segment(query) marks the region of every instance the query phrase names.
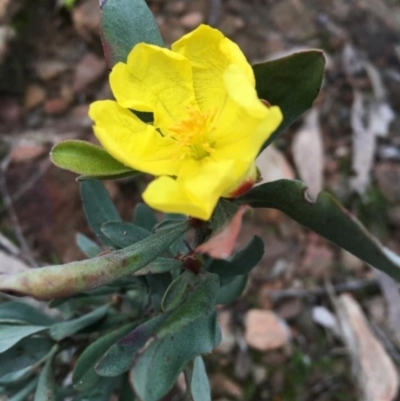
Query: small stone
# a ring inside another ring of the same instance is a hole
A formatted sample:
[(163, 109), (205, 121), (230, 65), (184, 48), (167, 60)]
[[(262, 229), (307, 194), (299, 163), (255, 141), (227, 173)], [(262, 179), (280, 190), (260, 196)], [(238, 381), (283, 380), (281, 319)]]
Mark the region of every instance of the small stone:
[(24, 104), (24, 106), (26, 110), (30, 110), (40, 105), (45, 101), (46, 97), (46, 93), (44, 89), (39, 85), (35, 84), (30, 84), (32, 85), (29, 85), (25, 93)]
[(12, 149), (10, 157), (13, 162), (17, 163), (26, 162), (30, 162), (38, 158), (43, 155), (47, 152), (47, 147), (43, 145), (35, 144), (25, 144), (27, 145), (22, 144), (22, 145)]
[(272, 311), (260, 310), (252, 309), (247, 312), (245, 316), (245, 340), (249, 346), (262, 351), (270, 350), (282, 347), (288, 344), (290, 336), (290, 331), (286, 324)]
[(61, 98), (54, 98), (46, 101), (44, 105), (44, 112), (48, 115), (59, 115), (64, 113), (68, 108), (69, 104), (65, 99)]
[(43, 81), (48, 81), (55, 78), (60, 75), (64, 72), (68, 70), (68, 65), (60, 61), (52, 60), (42, 61), (36, 63), (35, 68), (36, 73), (39, 78)]
[(375, 170), (375, 174), (377, 181), (378, 186), (381, 191), (388, 200), (394, 203), (400, 202), (400, 186), (395, 184), (400, 183), (400, 166), (399, 164), (387, 162), (388, 163), (382, 163), (377, 166)]
[(167, 13), (178, 15), (182, 14), (185, 10), (187, 5), (185, 0), (174, 0), (166, 2), (165, 9)]
[(84, 40), (88, 42), (92, 42), (95, 37), (96, 39), (99, 35), (100, 27), (100, 15), (99, 0), (88, 0), (74, 7), (72, 13), (72, 18), (74, 27), (77, 32)]
[(75, 70), (73, 89), (76, 93), (84, 90), (90, 85), (100, 79), (107, 69), (105, 61), (92, 53), (87, 53), (81, 60), (77, 66)]
[(237, 32), (245, 27), (245, 23), (243, 19), (241, 17), (233, 15), (228, 14), (224, 16), (223, 16), (219, 24), (219, 28), (225, 35), (230, 36), (231, 36)]
[(198, 11), (193, 11), (183, 16), (180, 20), (181, 25), (186, 28), (190, 29), (194, 29), (204, 21), (204, 17), (202, 13)]

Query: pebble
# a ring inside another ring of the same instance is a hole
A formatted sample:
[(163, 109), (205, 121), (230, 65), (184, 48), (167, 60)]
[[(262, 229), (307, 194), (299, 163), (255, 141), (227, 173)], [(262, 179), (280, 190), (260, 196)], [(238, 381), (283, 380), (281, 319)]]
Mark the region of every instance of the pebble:
[(43, 145), (35, 144), (22, 144), (12, 150), (10, 156), (12, 161), (16, 163), (26, 162), (30, 162), (45, 154), (47, 151), (47, 147)]
[(74, 92), (84, 91), (85, 89), (104, 75), (107, 69), (104, 59), (100, 58), (94, 54), (89, 52), (83, 57), (77, 66), (75, 70), (74, 80), (73, 87)]
[(45, 91), (40, 85), (36, 84), (30, 84), (27, 89), (25, 93), (24, 103), (24, 107), (26, 110), (30, 110), (35, 108), (40, 105), (45, 101), (46, 97), (46, 93)]
[(52, 98), (54, 99), (49, 99), (45, 101), (44, 107), (44, 111), (47, 115), (51, 115), (54, 116), (63, 114), (68, 108), (69, 106), (69, 102), (63, 98)]
[(396, 163), (386, 162), (378, 165), (375, 169), (375, 175), (377, 182), (379, 188), (385, 197), (390, 201), (394, 203), (400, 202), (400, 186), (396, 184), (400, 183), (400, 165)]
[(247, 312), (244, 319), (245, 325), (245, 339), (248, 345), (251, 347), (261, 351), (266, 351), (282, 347), (288, 344), (290, 336), (290, 331), (286, 324), (272, 311), (252, 309)]
[(190, 29), (194, 29), (204, 21), (204, 17), (202, 13), (198, 11), (193, 11), (183, 16), (180, 20), (181, 25), (185, 28)]
[(74, 7), (72, 13), (72, 18), (75, 30), (85, 41), (90, 42), (95, 38), (99, 36), (100, 26), (100, 17), (99, 0), (88, 0)]
[(68, 70), (68, 65), (60, 61), (54, 60), (49, 60), (45, 61), (41, 61), (37, 62), (34, 68), (39, 79), (43, 81), (48, 81), (54, 79), (60, 75), (64, 72)]

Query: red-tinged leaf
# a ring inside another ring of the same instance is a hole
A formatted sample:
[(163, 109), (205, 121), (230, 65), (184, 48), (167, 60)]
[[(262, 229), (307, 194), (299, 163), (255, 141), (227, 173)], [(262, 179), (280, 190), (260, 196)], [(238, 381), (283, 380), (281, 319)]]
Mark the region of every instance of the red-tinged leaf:
[(248, 205), (242, 205), (231, 220), (220, 230), (207, 241), (198, 246), (195, 251), (202, 254), (207, 254), (214, 259), (228, 259), (232, 255), (236, 245), (238, 236), (241, 228), (243, 215), (250, 209)]

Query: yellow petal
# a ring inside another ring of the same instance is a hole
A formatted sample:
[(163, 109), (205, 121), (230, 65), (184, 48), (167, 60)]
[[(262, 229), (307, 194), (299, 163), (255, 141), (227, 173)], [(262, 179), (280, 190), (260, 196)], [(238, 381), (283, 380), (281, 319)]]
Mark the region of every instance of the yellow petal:
[(189, 59), (193, 69), (193, 85), (197, 102), (200, 108), (204, 111), (216, 110), (224, 104), (226, 96), (226, 90), (223, 80), (223, 75), (228, 65), (233, 64), (237, 66), (243, 73), (251, 85), (255, 87), (255, 80), (253, 71), (239, 47), (217, 30), (205, 25), (201, 25), (196, 29), (183, 37), (172, 45), (172, 51), (183, 55)]
[(195, 217), (204, 220), (208, 220), (214, 207), (202, 202), (199, 202), (195, 199), (190, 198), (182, 185), (173, 178), (165, 176), (161, 176), (150, 183), (142, 195), (144, 201), (151, 207), (157, 210), (167, 213), (180, 213)]
[(262, 145), (278, 127), (282, 121), (283, 117), (279, 107), (275, 106), (268, 108), (260, 101), (254, 88), (248, 82), (242, 71), (234, 65), (230, 65), (224, 73), (224, 81), (228, 95), (228, 97), (215, 123), (216, 128), (213, 133), (216, 151), (213, 157), (219, 160), (229, 157), (242, 159), (243, 160), (253, 161), (258, 153)]
[(154, 123), (156, 127), (168, 126), (182, 116), (189, 107), (193, 107), (195, 101), (192, 80), (192, 72), (190, 62), (183, 56), (166, 49), (144, 43), (140, 43), (134, 47), (128, 57), (127, 63), (118, 63), (113, 69), (110, 75), (111, 88), (118, 103), (125, 108), (154, 113)]
[(200, 161), (190, 160), (186, 162), (184, 166), (180, 171), (176, 180), (169, 177), (161, 177), (153, 181), (147, 188), (143, 194), (143, 198), (146, 203), (153, 208), (165, 212), (178, 213), (182, 213), (205, 220), (209, 219), (220, 197), (231, 188), (233, 184), (237, 182), (238, 178), (234, 176), (235, 168), (235, 160), (227, 160), (216, 163), (211, 158), (207, 158)]
[(171, 156), (176, 150), (176, 143), (169, 138), (161, 136), (154, 127), (143, 122), (130, 111), (120, 106), (117, 102), (109, 100), (93, 102), (90, 107), (89, 114), (90, 118), (95, 121), (94, 131), (97, 138), (106, 151), (116, 159), (130, 167), (150, 174), (157, 175), (165, 174), (176, 175), (181, 167), (182, 162), (176, 158), (171, 160)]

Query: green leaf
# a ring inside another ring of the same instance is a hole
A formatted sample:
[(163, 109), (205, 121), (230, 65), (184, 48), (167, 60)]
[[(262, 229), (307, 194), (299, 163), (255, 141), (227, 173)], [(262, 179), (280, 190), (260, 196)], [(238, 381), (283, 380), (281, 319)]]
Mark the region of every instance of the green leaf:
[(246, 286), (248, 278), (248, 274), (240, 276), (225, 278), (221, 281), (221, 285), (217, 297), (216, 304), (228, 304), (234, 301), (239, 298), (242, 294)]
[(151, 232), (158, 221), (153, 210), (145, 204), (143, 203), (138, 203), (135, 208), (134, 215), (134, 224), (143, 228)]
[(243, 248), (235, 254), (228, 260), (212, 260), (212, 261), (208, 269), (209, 272), (218, 274), (221, 277), (232, 277), (240, 275), (248, 274), (259, 262), (261, 260), (264, 253), (264, 244), (262, 239), (255, 235), (250, 242)]
[[(177, 224), (169, 229), (161, 230), (127, 248), (99, 256), (95, 258), (61, 265), (50, 266), (38, 269), (32, 269), (12, 275), (3, 275), (0, 284), (0, 291), (12, 292), (14, 294), (23, 294), (46, 300), (54, 298), (66, 297), (112, 283), (136, 272), (146, 266), (166, 250), (169, 246), (186, 232), (191, 226), (186, 222)], [(160, 274), (156, 277), (164, 275)]]
[(45, 365), (40, 374), (35, 394), (34, 401), (57, 401), (57, 387), (54, 379), (52, 365), (53, 356), (57, 351), (59, 346), (55, 345), (53, 349), (46, 361)]
[(113, 391), (116, 386), (116, 380), (113, 378), (102, 378), (98, 385), (91, 389), (91, 390), (80, 393), (73, 398), (73, 401), (110, 401)]
[(40, 326), (31, 326), (23, 325), (25, 326), (17, 325), (8, 325), (0, 324), (0, 353), (5, 352), (16, 344), (23, 339), (32, 335), (43, 331), (48, 329), (48, 327)]
[(121, 176), (133, 175), (139, 173), (125, 166), (111, 156), (103, 149), (91, 143), (79, 140), (67, 140), (59, 143), (53, 147), (50, 156), (53, 163), (59, 167), (82, 175), (81, 179), (110, 179), (117, 178)]
[(209, 226), (214, 232), (219, 230), (222, 227), (229, 221), (231, 220), (238, 210), (238, 206), (234, 203), (226, 199), (222, 198), (219, 201), (210, 221)]
[(126, 62), (128, 54), (136, 44), (143, 42), (163, 47), (164, 44), (156, 22), (151, 12), (147, 6), (145, 0), (103, 0), (101, 7), (102, 11), (101, 22), (101, 38), (104, 52), (107, 63), (110, 68), (119, 61)]
[(135, 276), (152, 275), (159, 275), (182, 267), (182, 261), (170, 258), (158, 257), (148, 265), (142, 269), (141, 269), (134, 273)]
[(35, 379), (31, 381), (21, 390), (17, 393), (12, 396), (12, 397), (7, 400), (9, 401), (24, 401), (27, 397), (31, 395), (35, 389), (37, 384), (37, 380), (35, 377)]
[(21, 370), (14, 372), (8, 373), (0, 378), (0, 385), (10, 386), (14, 386), (18, 385), (23, 381), (25, 381), (37, 371), (38, 366), (36, 365), (31, 365)]
[(202, 357), (198, 355), (194, 360), (192, 375), (190, 384), (193, 401), (211, 401), (211, 393), (210, 386), (204, 363)]
[(116, 221), (105, 222), (101, 227), (101, 230), (104, 235), (107, 236), (112, 243), (114, 247), (119, 248), (124, 248), (129, 246), (151, 235), (151, 232), (141, 227), (131, 223)]
[(180, 275), (170, 284), (165, 293), (162, 300), (161, 304), (163, 311), (170, 311), (174, 309), (184, 300), (187, 290), (188, 285), (194, 281), (196, 277), (194, 274), (189, 271), (185, 271)]
[(199, 318), (209, 316), (214, 309), (220, 282), (218, 275), (206, 272), (202, 272), (198, 276), (193, 275), (197, 282), (193, 282), (194, 288), (192, 292), (188, 295), (186, 299), (178, 308), (174, 310), (162, 325), (157, 332), (157, 338), (161, 338), (168, 335), (178, 332), (191, 323)]
[(118, 376), (126, 372), (130, 369), (133, 360), (135, 356), (146, 343), (155, 333), (156, 331), (169, 315), (167, 314), (161, 314), (150, 319), (143, 323), (126, 336), (121, 339), (109, 349), (106, 353), (100, 360), (95, 367), (95, 371), (101, 376), (112, 377)]
[(35, 364), (47, 355), (54, 343), (46, 338), (35, 337), (30, 337), (22, 340), (6, 351), (0, 354), (0, 377), (5, 375), (8, 373), (19, 371), (27, 367)]
[(15, 321), (26, 322), (36, 326), (48, 326), (53, 324), (58, 321), (54, 318), (42, 312), (38, 309), (26, 303), (18, 301), (9, 301), (11, 302), (0, 303), (0, 322), (6, 322)]
[(313, 102), (318, 95), (322, 82), (325, 64), (323, 52), (319, 50), (307, 50), (290, 55), (276, 60), (254, 65), (253, 68), (256, 80), (256, 87), (259, 98), (267, 100), (272, 105), (277, 105), (281, 108), (284, 118), (283, 122), (278, 129), (268, 140), (264, 145), (263, 148), (267, 147), (282, 132), (311, 107)]
[(63, 322), (56, 323), (50, 327), (50, 335), (54, 340), (59, 341), (63, 339), (72, 335), (104, 318), (107, 313), (109, 309), (109, 305), (106, 305), (96, 309), (89, 313), (78, 318)]
[(101, 252), (101, 248), (93, 241), (84, 235), (80, 233), (79, 232), (76, 236), (76, 243), (80, 250), (89, 258), (97, 256)]
[(99, 338), (88, 346), (80, 356), (74, 368), (72, 380), (75, 388), (80, 391), (88, 391), (98, 384), (101, 379), (101, 377), (96, 374), (94, 370), (94, 366), (112, 345), (134, 329), (139, 323), (131, 323), (118, 329), (114, 330)]
[(329, 194), (325, 192), (320, 193), (315, 203), (306, 198), (306, 186), (302, 181), (288, 180), (280, 180), (267, 183), (254, 188), (242, 197), (237, 199), (237, 203), (248, 204), (254, 207), (266, 207), (280, 210), (301, 224), (333, 242), (372, 266), (385, 272), (396, 280), (400, 281), (400, 261), (394, 257), (392, 252), (385, 248), (372, 236), (368, 233), (365, 227), (346, 210)]
[(159, 401), (173, 386), (177, 378), (189, 361), (202, 354), (211, 352), (213, 348), (217, 346), (221, 340), (221, 335), (216, 318), (216, 314), (214, 311), (209, 317), (196, 320), (182, 330), (173, 335), (169, 335), (162, 339), (155, 339), (144, 352), (136, 361), (133, 368), (130, 373), (130, 379), (140, 399), (148, 401)]
[(112, 246), (112, 242), (102, 233), (101, 228), (104, 223), (111, 221), (121, 221), (119, 214), (112, 201), (104, 185), (100, 181), (94, 180), (92, 181), (85, 181), (81, 183), (81, 195), (84, 209), (88, 223), (93, 231), (105, 245)]
[(129, 382), (129, 376), (127, 375), (125, 375), (122, 386), (120, 394), (119, 401), (135, 401), (136, 399), (136, 397), (131, 386)]
[(150, 275), (146, 276), (146, 280), (150, 289), (150, 295), (151, 303), (153, 307), (156, 312), (161, 312), (162, 310), (161, 304), (165, 293), (167, 289), (171, 283), (172, 279), (171, 274), (167, 273), (163, 273), (158, 275)]

